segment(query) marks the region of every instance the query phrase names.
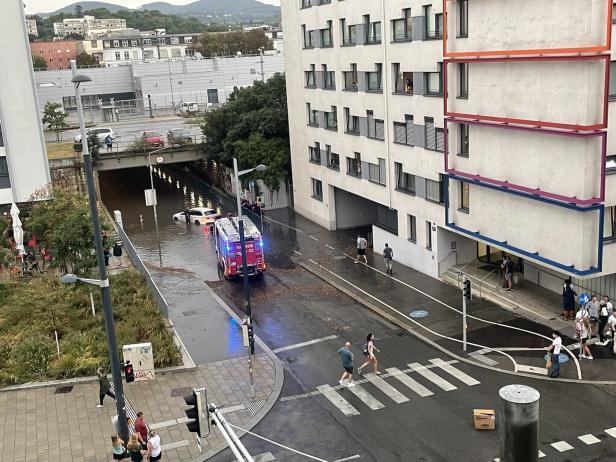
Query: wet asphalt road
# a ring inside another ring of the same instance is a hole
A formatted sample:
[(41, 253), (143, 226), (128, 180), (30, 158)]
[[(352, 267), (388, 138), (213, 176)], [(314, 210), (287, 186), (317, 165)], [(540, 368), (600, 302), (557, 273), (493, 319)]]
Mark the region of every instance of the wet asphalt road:
[[(426, 379), (422, 381), (434, 394), (420, 397), (392, 378), (384, 379), (410, 400), (397, 404), (371, 384), (361, 385), (385, 407), (372, 411), (364, 401), (345, 389), (338, 391), (360, 414), (348, 417), (321, 395), (287, 399), (297, 395), (316, 391), (316, 387), (326, 384), (335, 386), (342, 372), (336, 352), (345, 338), (353, 341), (356, 360), (362, 359), (360, 349), (367, 330), (375, 334), (383, 368), (407, 369), (409, 363), (430, 364), (431, 359), (448, 357), (372, 313), (328, 284), (293, 264), (289, 257), (295, 248), (304, 253), (313, 245), (306, 234), (312, 233), (320, 239), (332, 234), (283, 210), (267, 215), (283, 223), (301, 228), (303, 233), (269, 221), (264, 230), (270, 267), (265, 277), (253, 286), (253, 307), (257, 332), (272, 349), (330, 336), (337, 338), (278, 353), (285, 364), (285, 383), (280, 401), (253, 431), (282, 444), (327, 461), (357, 456), (359, 461), (490, 461), (498, 456), (498, 432), (477, 431), (472, 428), (472, 408), (498, 408), (498, 389), (510, 383), (526, 383), (541, 391), (540, 448), (547, 456), (544, 461), (608, 461), (616, 458), (616, 440), (602, 431), (616, 425), (614, 411), (616, 389), (536, 380), (511, 376), (464, 364), (453, 365), (480, 383), (470, 386), (441, 372), (456, 388), (445, 392)], [(232, 202), (180, 173), (166, 170), (165, 177), (157, 177), (164, 267), (191, 271), (210, 283), (233, 307), (241, 303), (242, 287), (238, 281), (219, 281), (210, 235), (201, 228), (174, 223), (169, 217), (186, 206), (207, 205), (232, 207)], [(140, 250), (150, 256), (157, 256), (151, 213), (143, 203), (143, 190), (147, 185), (147, 170), (109, 171), (101, 175), (102, 197), (109, 208), (123, 210), (125, 228)], [(252, 454), (271, 453), (276, 460), (303, 461), (310, 459), (246, 435), (243, 441)], [(575, 448), (561, 453), (549, 445), (563, 439)], [(335, 237), (352, 249), (353, 243), (351, 233), (337, 233)], [(600, 443), (587, 445), (576, 437), (586, 434), (596, 435)], [(225, 462), (235, 459), (228, 450), (211, 460)], [(411, 376), (422, 380), (416, 373)]]

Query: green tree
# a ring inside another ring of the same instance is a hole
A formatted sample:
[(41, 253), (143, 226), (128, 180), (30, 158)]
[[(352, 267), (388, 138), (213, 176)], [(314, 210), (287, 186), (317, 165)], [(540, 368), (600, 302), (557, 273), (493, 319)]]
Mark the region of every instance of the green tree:
[(79, 53), (76, 58), (76, 60), (77, 66), (94, 66), (99, 64), (97, 60), (91, 55), (84, 51), (84, 52)]
[(255, 29), (247, 32), (243, 31), (237, 31), (225, 33), (203, 33), (200, 38), (199, 52), (204, 56), (231, 56), (235, 55), (239, 52), (243, 54), (258, 54), (260, 49), (269, 50), (273, 49), (273, 45), (272, 41), (268, 39), (263, 30), (259, 29)]
[(48, 129), (56, 131), (56, 138), (59, 143), (60, 140), (60, 131), (67, 126), (66, 119), (68, 116), (67, 112), (63, 109), (62, 105), (58, 103), (47, 101), (44, 106), (42, 122), (46, 125)]
[(77, 33), (70, 33), (65, 36), (66, 41), (67, 40), (73, 40), (82, 41), (86, 38), (81, 34)]
[(83, 9), (81, 5), (80, 4), (76, 4), (75, 7), (74, 11), (75, 17), (80, 18), (84, 17), (83, 16)]
[(253, 178), (262, 178), (271, 188), (278, 188), (279, 181), (291, 176), (287, 105), (285, 78), (283, 74), (276, 74), (265, 82), (257, 81), (250, 87), (242, 88), (235, 88), (227, 103), (205, 114), (201, 128), (206, 141), (203, 146), (207, 158), (231, 166), (233, 156), (238, 158), (241, 168), (247, 168), (262, 163), (272, 167), (263, 173), (254, 173)]
[(90, 132), (87, 137), (88, 145), (89, 152), (94, 163), (98, 160), (100, 154), (100, 150), (103, 144), (96, 134)]
[(42, 56), (38, 55), (32, 55), (33, 67), (36, 70), (46, 70), (47, 68), (47, 63), (45, 59)]

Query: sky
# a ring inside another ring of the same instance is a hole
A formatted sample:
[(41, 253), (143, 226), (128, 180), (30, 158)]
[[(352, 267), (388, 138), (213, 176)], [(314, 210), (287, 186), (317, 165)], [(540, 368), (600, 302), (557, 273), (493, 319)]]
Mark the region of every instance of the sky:
[[(26, 4), (26, 13), (31, 14), (39, 12), (50, 12), (55, 11), (67, 5), (74, 3), (79, 0), (23, 0)], [(145, 3), (149, 3), (155, 0), (99, 0), (109, 3), (120, 4), (129, 8), (135, 8)], [(178, 5), (192, 3), (192, 0), (162, 0), (168, 3)], [(280, 0), (257, 0), (263, 3), (276, 5), (280, 5)]]

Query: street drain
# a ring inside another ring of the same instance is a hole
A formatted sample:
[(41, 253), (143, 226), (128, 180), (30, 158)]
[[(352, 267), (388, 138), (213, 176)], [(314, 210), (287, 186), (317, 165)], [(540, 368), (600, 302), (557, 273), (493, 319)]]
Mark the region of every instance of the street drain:
[(291, 364), (297, 361), (297, 358), (293, 356), (289, 357), (285, 360), (286, 363)]
[(244, 404), (246, 408), (254, 418), (255, 414), (256, 415), (266, 402), (266, 400), (258, 400), (260, 401), (249, 402)]
[(73, 386), (60, 386), (55, 389), (54, 394), (65, 394), (69, 393), (73, 390)]
[(182, 315), (185, 316), (189, 316), (196, 315), (197, 313), (197, 311), (193, 310), (190, 311), (182, 312)]
[(185, 396), (191, 394), (193, 390), (193, 388), (189, 387), (179, 387), (181, 388), (176, 388), (171, 390), (171, 392), (170, 396), (172, 397), (176, 397)]

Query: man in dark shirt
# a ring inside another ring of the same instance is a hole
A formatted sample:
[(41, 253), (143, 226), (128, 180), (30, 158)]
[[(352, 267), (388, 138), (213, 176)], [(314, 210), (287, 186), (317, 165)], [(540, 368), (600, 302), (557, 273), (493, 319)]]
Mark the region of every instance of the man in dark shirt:
[(348, 379), (347, 385), (349, 388), (355, 385), (352, 381), (353, 375), (353, 354), (351, 350), (351, 343), (347, 341), (344, 346), (338, 350), (338, 354), (340, 355), (343, 367), (345, 371), (342, 376), (341, 380), (339, 381), (340, 385), (344, 385), (344, 381)]

